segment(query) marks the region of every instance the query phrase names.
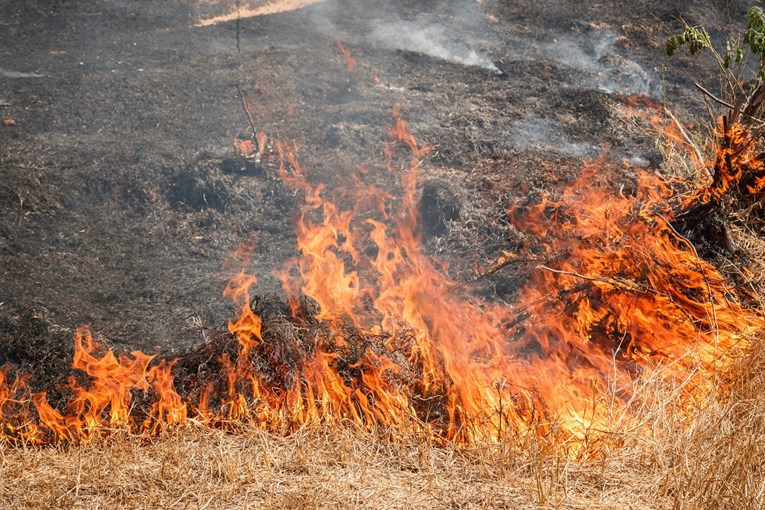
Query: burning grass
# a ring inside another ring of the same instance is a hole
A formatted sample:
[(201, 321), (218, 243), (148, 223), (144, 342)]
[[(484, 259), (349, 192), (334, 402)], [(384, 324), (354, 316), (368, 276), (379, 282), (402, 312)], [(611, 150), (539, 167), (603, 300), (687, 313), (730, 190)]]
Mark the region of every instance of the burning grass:
[[(207, 344), (206, 370), (189, 365), (176, 385), (176, 362), (137, 352), (122, 356), (99, 346), (85, 326), (76, 332), (73, 367), (80, 372), (67, 380), (64, 400), (51, 406), (46, 393), (30, 387), (24, 374), (0, 376), (0, 413), (5, 439), (20, 443), (51, 444), (87, 442), (116, 430), (151, 436), (194, 417), (214, 427), (251, 423), (271, 432), (289, 433), (306, 426), (349, 423), (368, 431), (386, 429), (392, 438), (413, 433), (424, 434), (436, 443), (472, 444), (529, 434), (566, 447), (572, 459), (601, 441), (608, 403), (603, 396), (610, 378), (623, 389), (645, 369), (662, 365), (667, 374), (681, 380), (695, 363), (703, 367), (688, 385), (701, 389), (747, 345), (747, 335), (763, 321), (747, 309), (744, 296), (710, 264), (699, 258), (694, 247), (672, 227), (671, 190), (658, 178), (639, 172), (634, 191), (611, 197), (599, 176), (616, 172), (605, 158), (588, 164), (579, 179), (554, 200), (544, 196), (535, 204), (511, 207), (509, 217), (514, 227), (532, 234), (535, 242), (502, 255), (500, 265), (517, 258), (537, 261), (530, 280), (519, 290), (518, 302), (510, 307), (481, 299), (449, 278), (445, 265), (425, 255), (420, 241), (416, 195), (420, 169), (429, 150), (418, 142), (395, 108), (385, 164), (388, 174), (400, 173), (401, 198), (394, 209), (390, 195), (360, 180), (344, 190), (354, 198), (354, 207), (345, 211), (328, 197), (324, 184), (311, 184), (300, 165), (294, 144), (277, 142), (278, 172), (285, 183), (305, 196), (296, 227), (298, 256), (286, 262), (281, 276), (286, 303), (264, 307), (250, 296), (257, 279), (245, 269), (249, 258), (244, 248), (232, 260), (242, 267), (223, 293), (234, 302), (240, 314), (228, 323), (228, 331)], [(632, 396), (625, 390), (616, 400), (626, 402)], [(236, 338), (236, 348), (224, 350)]]
[(83, 447), (23, 449), (0, 443), (0, 499), (4, 506), (23, 508), (324, 508), (430, 508), (446, 506), (465, 508), (726, 509), (757, 509), (764, 503), (765, 455), (765, 349), (759, 341), (758, 347), (736, 361), (717, 389), (699, 397), (694, 408), (677, 406), (687, 388), (664, 377), (659, 370), (634, 381), (628, 421), (622, 407), (610, 417), (613, 446), (587, 461), (572, 462), (562, 451), (530, 435), (490, 444), (435, 446), (422, 435), (411, 435), (392, 442), (385, 433), (363, 431), (353, 427), (305, 427), (286, 437), (247, 426), (234, 435), (191, 422), (147, 443), (119, 434)]
[[(46, 504), (96, 502), (105, 506), (187, 505), (218, 506), (435, 506), (449, 503), (501, 508), (527, 505), (624, 507), (753, 508), (763, 500), (763, 467), (758, 444), (763, 434), (762, 390), (765, 352), (761, 344), (762, 316), (751, 307), (757, 295), (734, 283), (698, 255), (694, 245), (677, 230), (697, 205), (719, 202), (751, 162), (749, 145), (737, 139), (733, 154), (730, 139), (748, 132), (724, 128), (713, 183), (681, 198), (661, 179), (638, 171), (634, 189), (611, 195), (602, 176), (615, 172), (607, 160), (593, 161), (560, 196), (509, 208), (510, 224), (528, 233), (529, 242), (515, 253), (505, 252), (489, 271), (499, 271), (511, 261), (533, 261), (532, 276), (511, 307), (479, 298), (470, 288), (451, 280), (446, 266), (423, 253), (418, 227), (417, 184), (429, 149), (419, 144), (395, 108), (384, 169), (390, 176), (400, 172), (401, 199), (394, 203), (389, 195), (361, 179), (344, 190), (356, 200), (348, 210), (326, 196), (325, 184), (313, 184), (300, 166), (294, 144), (276, 142), (275, 167), (284, 182), (305, 197), (296, 224), (298, 256), (286, 262), (281, 276), (286, 299), (252, 299), (256, 277), (248, 273), (245, 248), (232, 258), (238, 271), (224, 292), (238, 309), (225, 332), (209, 330), (204, 346), (173, 361), (137, 352), (120, 356), (96, 343), (87, 327), (76, 331), (73, 369), (57, 402), (30, 386), (25, 375), (6, 368), (0, 375), (0, 419), (4, 465), (10, 478), (30, 445), (55, 445), (59, 450), (31, 449), (30, 462), (63, 463), (45, 476), (43, 467), (29, 469), (48, 480), (65, 479)], [(100, 455), (111, 464), (131, 465), (121, 482), (107, 475), (103, 466), (81, 458)], [(116, 486), (145, 485), (147, 493), (135, 497)], [(672, 203), (682, 204), (679, 224)]]

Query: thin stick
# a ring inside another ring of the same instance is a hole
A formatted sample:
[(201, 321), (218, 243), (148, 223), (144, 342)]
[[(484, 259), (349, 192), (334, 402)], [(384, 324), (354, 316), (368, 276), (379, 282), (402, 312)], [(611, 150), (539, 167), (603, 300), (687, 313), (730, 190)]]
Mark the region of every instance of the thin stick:
[[(473, 282), (485, 277), (493, 275), (504, 268), (514, 264), (518, 264), (538, 262), (542, 259), (534, 258), (508, 258), (502, 262), (494, 264), (484, 271), (476, 274), (472, 277), (470, 281)], [(461, 287), (468, 283), (465, 282), (455, 285), (455, 287)]]
[(18, 211), (17, 216), (16, 226), (13, 237), (14, 241), (18, 240), (21, 224), (23, 216), (23, 212), (24, 200), (20, 193), (17, 194), (19, 201)]
[(253, 118), (247, 106), (243, 92), (239, 84), (237, 83), (237, 87), (242, 103), (244, 109), (247, 115), (253, 134), (253, 138), (257, 136), (256, 130)]
[(717, 97), (710, 92), (699, 83), (694, 81), (694, 84), (697, 88), (711, 99), (716, 102), (732, 110), (736, 108), (733, 105)]
[(621, 287), (632, 291), (641, 292), (648, 292), (663, 295), (662, 293), (650, 288), (643, 288), (637, 285), (611, 278), (605, 277), (593, 277), (574, 272), (555, 269), (545, 265), (539, 265), (538, 268), (544, 270), (557, 274), (571, 276), (588, 281), (603, 283), (616, 287)]
[[(674, 301), (671, 295), (660, 291), (650, 287), (645, 287), (635, 283), (627, 282), (617, 278), (599, 277), (593, 277), (574, 272), (559, 270), (543, 265), (539, 265), (538, 268), (544, 270), (557, 274), (570, 276), (582, 279), (588, 281), (604, 283), (616, 288), (623, 288), (633, 292), (637, 292), (648, 293), (663, 297), (671, 303), (692, 323), (696, 322), (693, 317)], [(717, 327), (716, 313), (715, 315), (714, 322), (715, 327)]]
[(241, 53), (240, 44), (240, 4), (239, 0), (237, 0), (236, 5), (237, 12), (236, 23), (236, 43), (237, 53), (239, 54)]
[[(715, 96), (701, 85), (697, 82), (694, 82), (694, 85), (701, 91), (711, 99), (719, 104), (728, 108), (735, 111), (735, 107), (731, 104)], [(765, 124), (765, 120), (753, 116), (743, 112), (739, 112), (743, 115), (751, 119), (761, 123)]]
[(667, 107), (665, 107), (664, 110), (673, 121), (678, 129), (685, 140), (691, 147), (694, 151), (699, 161), (709, 177), (712, 178), (713, 176), (706, 164), (702, 154), (695, 143), (693, 143), (679, 121), (677, 119)]

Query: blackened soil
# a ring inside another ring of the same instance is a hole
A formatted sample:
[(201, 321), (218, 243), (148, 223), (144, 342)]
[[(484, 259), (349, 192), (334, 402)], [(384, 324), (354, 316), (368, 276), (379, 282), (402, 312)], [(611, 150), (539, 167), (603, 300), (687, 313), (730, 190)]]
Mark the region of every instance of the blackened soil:
[[(557, 192), (578, 174), (582, 161), (608, 149), (610, 158), (625, 159), (652, 170), (662, 163), (651, 136), (618, 114), (627, 96), (639, 94), (669, 103), (678, 116), (692, 118), (702, 110), (682, 57), (670, 62), (663, 54), (664, 38), (680, 28), (679, 18), (711, 27), (715, 38), (745, 13), (745, 2), (573, 1), (486, 1), (362, 2), (330, 0), (304, 9), (206, 27), (193, 26), (201, 14), (228, 11), (235, 2), (99, 0), (0, 0), (0, 119), (14, 125), (0, 126), (0, 362), (21, 362), (45, 371), (71, 355), (71, 331), (83, 322), (117, 348), (169, 352), (202, 342), (198, 324), (221, 326), (232, 312), (221, 293), (231, 273), (222, 262), (240, 243), (256, 243), (252, 266), (264, 294), (280, 289), (273, 272), (295, 253), (293, 227), (301, 196), (280, 181), (274, 140), (293, 140), (309, 181), (327, 183), (326, 195), (349, 207), (349, 183), (374, 184), (395, 195), (401, 190), (396, 177), (383, 170), (391, 109), (399, 104), (419, 141), (432, 147), (421, 176), (421, 230), (429, 253), (452, 262), (455, 279), (470, 279), (469, 261), (486, 261), (520, 241), (505, 223), (508, 204), (534, 200), (542, 191)], [(474, 50), (496, 64), (503, 74), (426, 54), (410, 40), (420, 31), (458, 57)], [(270, 147), (259, 161), (238, 156), (231, 139), (252, 134), (239, 89), (250, 102), (255, 128), (268, 134)], [(509, 268), (480, 283), (489, 298), (508, 300), (524, 277), (524, 268)], [(337, 48), (342, 40), (358, 64), (351, 72)], [(613, 177), (614, 190), (633, 178), (627, 171)]]

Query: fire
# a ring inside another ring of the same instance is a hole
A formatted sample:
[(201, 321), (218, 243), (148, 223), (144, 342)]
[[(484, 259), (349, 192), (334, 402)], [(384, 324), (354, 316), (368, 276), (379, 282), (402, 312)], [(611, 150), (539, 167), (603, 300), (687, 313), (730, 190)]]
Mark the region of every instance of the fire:
[(268, 140), (268, 137), (266, 133), (262, 131), (259, 131), (256, 137), (258, 150), (258, 156), (264, 156), (266, 152), (266, 148)]
[(349, 71), (353, 71), (356, 66), (356, 61), (351, 55), (349, 49), (341, 42), (337, 40), (337, 46), (344, 58)]
[(746, 347), (746, 332), (763, 325), (760, 318), (745, 310), (734, 288), (713, 266), (699, 258), (691, 244), (676, 232), (669, 222), (669, 211), (662, 206), (670, 196), (670, 190), (655, 176), (641, 173), (634, 194), (603, 202), (604, 190), (597, 184), (597, 174), (604, 169), (602, 161), (588, 166), (579, 179), (556, 202), (543, 197), (541, 203), (527, 208), (516, 207), (511, 210), (512, 222), (520, 228), (532, 229), (544, 242), (528, 251), (545, 258), (547, 262), (537, 268), (531, 282), (522, 289), (520, 301), (524, 304), (525, 321), (513, 329), (525, 352), (531, 352), (532, 366), (547, 365), (554, 360), (559, 365), (557, 377), (568, 374), (567, 389), (552, 386), (544, 392), (550, 400), (558, 400), (557, 410), (566, 402), (575, 402), (578, 394), (592, 384), (602, 387), (607, 375), (617, 368), (616, 376), (623, 387), (638, 367), (670, 365), (669, 371), (680, 376), (698, 363), (711, 373), (738, 349)]
[[(248, 252), (237, 253), (240, 270), (223, 292), (238, 308), (238, 317), (227, 324), (236, 348), (211, 351), (218, 372), (207, 376), (186, 376), (185, 393), (176, 392), (172, 362), (138, 352), (119, 356), (97, 344), (88, 328), (79, 328), (75, 337), (74, 375), (69, 379), (66, 404), (50, 405), (45, 392), (33, 393), (25, 376), (10, 377), (11, 369), (0, 370), (0, 438), (27, 443), (81, 442), (117, 431), (151, 436), (195, 418), (212, 426), (234, 427), (245, 422), (282, 434), (305, 426), (351, 424), (365, 430), (384, 430), (393, 438), (410, 433), (428, 433), (434, 440), (467, 443), (494, 441), (528, 433), (554, 438), (589, 440), (593, 430), (605, 425), (607, 386), (623, 388), (646, 367), (662, 366), (679, 378), (692, 367), (702, 367), (702, 374), (713, 374), (737, 350), (746, 347), (746, 332), (763, 326), (761, 318), (746, 309), (738, 292), (713, 266), (699, 258), (692, 245), (673, 228), (668, 203), (674, 194), (660, 178), (634, 170), (638, 177), (634, 192), (611, 193), (599, 176), (608, 175), (612, 165), (605, 158), (586, 164), (581, 176), (556, 199), (543, 195), (537, 203), (509, 208), (512, 226), (534, 234), (537, 240), (516, 253), (504, 252), (493, 270), (512, 260), (538, 260), (512, 307), (484, 301), (448, 277), (448, 266), (425, 255), (418, 234), (417, 183), (430, 148), (419, 143), (396, 107), (385, 152), (388, 172), (402, 168), (400, 200), (362, 181), (371, 171), (365, 167), (354, 180), (358, 199), (349, 210), (328, 199), (325, 185), (312, 183), (300, 165), (295, 144), (275, 142), (281, 178), (305, 197), (296, 226), (298, 256), (286, 262), (281, 277), (287, 303), (276, 311), (252, 297), (257, 278), (247, 272)], [(691, 381), (697, 386), (705, 383), (703, 377)], [(257, 138), (262, 152), (266, 136)], [(629, 399), (626, 388), (619, 396)]]
[[(252, 140), (248, 139), (241, 139), (230, 134), (229, 135), (238, 155), (248, 158), (253, 156), (253, 154), (255, 151), (255, 145)], [(258, 144), (258, 155), (262, 155), (261, 143), (259, 139)]]
[(729, 116), (722, 116), (719, 120), (717, 131), (717, 135), (721, 142), (721, 147), (716, 156), (713, 169), (712, 182), (689, 199), (689, 203), (699, 200), (704, 203), (719, 203), (724, 195), (737, 188), (744, 195), (756, 195), (765, 189), (765, 162), (762, 154), (758, 152), (755, 142), (755, 137), (747, 127), (741, 123), (732, 121), (735, 117), (736, 111)]
[[(162, 362), (150, 368), (149, 364), (154, 357), (135, 351), (131, 356), (114, 354), (112, 350), (106, 350), (100, 358), (96, 353), (104, 349), (94, 341), (91, 333), (87, 327), (80, 327), (75, 336), (75, 352), (72, 367), (85, 373), (91, 380), (91, 384), (83, 385), (73, 376), (69, 377), (68, 388), (72, 396), (68, 402), (65, 414), (51, 406), (45, 392), (31, 393), (27, 385), (28, 377), (17, 377), (9, 387), (5, 373), (0, 379), (0, 408), (6, 412), (0, 415), (3, 419), (4, 433), (12, 437), (35, 443), (53, 440), (75, 442), (85, 440), (109, 431), (122, 431), (138, 434), (156, 433), (165, 427), (184, 422), (187, 417), (187, 405), (173, 387), (172, 363)], [(145, 419), (139, 423), (133, 413), (133, 391), (148, 392), (151, 388), (155, 391), (156, 399)], [(38, 421), (33, 420), (29, 402), (33, 405)]]

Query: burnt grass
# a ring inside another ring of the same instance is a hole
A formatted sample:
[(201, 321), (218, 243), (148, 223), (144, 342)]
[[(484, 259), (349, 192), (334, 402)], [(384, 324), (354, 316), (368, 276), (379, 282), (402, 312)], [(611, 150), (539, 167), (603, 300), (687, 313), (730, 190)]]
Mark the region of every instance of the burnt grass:
[[(234, 2), (0, 0), (0, 120), (13, 119), (16, 125), (0, 126), (0, 362), (31, 374), (31, 386), (47, 390), (53, 403), (66, 397), (62, 385), (71, 364), (73, 331), (88, 323), (99, 341), (120, 351), (143, 350), (176, 361), (177, 385), (191, 395), (219, 370), (218, 357), (236, 350), (236, 341), (224, 331), (232, 307), (221, 294), (231, 274), (223, 262), (236, 247), (258, 237), (250, 270), (257, 274), (266, 329), (284, 319), (278, 281), (273, 275), (295, 252), (294, 225), (303, 197), (280, 180), (274, 141), (293, 140), (310, 183), (323, 182), (340, 207), (353, 207), (348, 184), (357, 180), (399, 194), (399, 177), (383, 169), (392, 107), (400, 104), (415, 137), (432, 148), (422, 168), (419, 195), (420, 232), (426, 252), (449, 263), (452, 278), (472, 284), (486, 300), (509, 302), (534, 266), (518, 264), (476, 280), (473, 269), (526, 242), (525, 235), (508, 227), (508, 205), (534, 203), (543, 191), (554, 195), (578, 175), (583, 161), (603, 153), (655, 172), (663, 163), (652, 134), (623, 119), (617, 111), (635, 94), (668, 103), (679, 118), (702, 118), (702, 105), (682, 58), (669, 61), (663, 51), (665, 37), (679, 29), (678, 18), (710, 27), (715, 37), (744, 16), (745, 2), (605, 2), (452, 2), (444, 1), (364, 3), (332, 0), (303, 9), (208, 27), (194, 27), (198, 15), (232, 7)], [(374, 39), (375, 28), (402, 26), (440, 29), (458, 54), (467, 47), (487, 56), (504, 74), (441, 59)], [(269, 148), (259, 161), (237, 155), (230, 137), (251, 135), (239, 88), (251, 103), (255, 126), (269, 135)], [(267, 365), (270, 375), (288, 388), (291, 367), (311, 348), (282, 342)], [(633, 188), (634, 174), (629, 169), (609, 177), (614, 190)], [(344, 41), (358, 65), (349, 72), (335, 42)], [(11, 71), (39, 75), (18, 78)]]

